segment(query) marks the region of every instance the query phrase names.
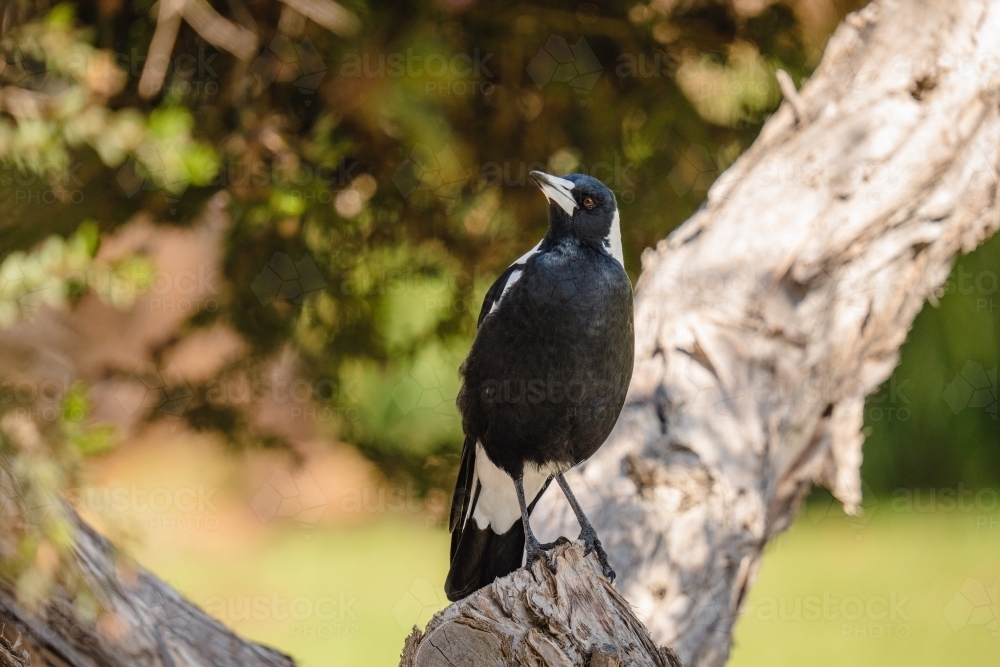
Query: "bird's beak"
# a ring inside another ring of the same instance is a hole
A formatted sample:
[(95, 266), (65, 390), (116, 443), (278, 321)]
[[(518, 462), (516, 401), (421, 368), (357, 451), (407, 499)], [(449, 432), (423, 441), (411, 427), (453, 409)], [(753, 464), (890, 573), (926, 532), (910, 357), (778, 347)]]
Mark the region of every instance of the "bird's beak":
[(535, 181), (541, 189), (548, 200), (558, 205), (571, 217), (577, 205), (571, 193), (574, 187), (574, 183), (568, 180), (554, 176), (538, 171), (531, 171), (530, 175)]

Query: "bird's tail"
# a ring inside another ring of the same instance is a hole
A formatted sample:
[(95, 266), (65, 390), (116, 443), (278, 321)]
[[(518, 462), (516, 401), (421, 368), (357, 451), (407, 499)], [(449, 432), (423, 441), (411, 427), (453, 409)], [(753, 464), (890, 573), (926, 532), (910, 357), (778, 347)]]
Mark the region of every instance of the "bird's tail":
[(506, 533), (497, 534), (488, 526), (482, 530), (477, 526), (475, 520), (470, 517), (464, 526), (459, 526), (452, 534), (452, 561), (445, 585), (446, 596), (452, 601), (457, 601), (492, 583), (496, 578), (506, 576), (520, 567), (522, 563), (525, 538), (521, 521), (516, 521)]
[[(525, 536), (521, 521), (515, 521), (505, 533), (497, 534), (489, 524), (481, 529), (473, 517), (482, 487), (476, 471), (477, 444), (467, 439), (464, 445), (461, 464), (454, 494), (450, 517), (451, 543), (451, 559), (450, 568), (445, 584), (445, 591), (450, 601), (457, 601), (490, 584), (497, 578), (508, 575), (522, 566), (524, 552)], [(529, 516), (550, 482), (552, 478), (548, 478), (530, 501), (526, 509)]]
[(476, 445), (474, 441), (467, 440), (464, 445), (461, 464), (454, 494), (450, 520), (451, 540), (451, 564), (444, 588), (450, 600), (457, 601), (517, 569), (521, 564), (525, 538), (522, 525), (517, 520), (504, 535), (495, 533), (490, 525), (480, 529), (473, 517), (481, 488), (476, 469)]

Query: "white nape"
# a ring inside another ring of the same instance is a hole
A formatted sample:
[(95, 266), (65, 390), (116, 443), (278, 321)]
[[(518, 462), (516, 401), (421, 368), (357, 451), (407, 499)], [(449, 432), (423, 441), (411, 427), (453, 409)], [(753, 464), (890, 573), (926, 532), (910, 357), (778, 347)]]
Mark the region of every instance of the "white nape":
[(623, 247), (621, 237), (620, 215), (617, 208), (614, 213), (612, 224), (608, 237), (605, 240), (605, 244), (614, 258), (624, 267)]

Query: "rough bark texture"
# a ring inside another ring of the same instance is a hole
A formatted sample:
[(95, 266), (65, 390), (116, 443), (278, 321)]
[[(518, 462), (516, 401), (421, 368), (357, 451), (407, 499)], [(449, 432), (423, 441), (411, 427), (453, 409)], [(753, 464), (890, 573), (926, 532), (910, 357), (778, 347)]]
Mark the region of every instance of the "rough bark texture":
[[(636, 365), (629, 400), (615, 431), (595, 457), (568, 478), (606, 546), (619, 577), (618, 590), (634, 606), (657, 642), (672, 646), (686, 666), (722, 666), (729, 653), (733, 625), (768, 540), (789, 526), (805, 493), (817, 482), (829, 487), (850, 511), (858, 508), (864, 398), (889, 377), (914, 316), (947, 278), (955, 254), (971, 250), (998, 228), (997, 182), (1000, 135), (1000, 3), (983, 0), (883, 0), (849, 17), (831, 39), (819, 69), (792, 103), (785, 103), (766, 125), (757, 141), (709, 191), (707, 205), (671, 236), (645, 254), (636, 296)], [(559, 494), (546, 494), (533, 519), (542, 539), (575, 534), (577, 523)]]
[(474, 664), (480, 667), (506, 667), (512, 665), (531, 665), (554, 667), (627, 665), (637, 667), (681, 667), (670, 649), (658, 648), (626, 602), (603, 576), (595, 555), (584, 556), (584, 548), (576, 543), (555, 548), (552, 554), (558, 575), (553, 575), (543, 562), (536, 562), (531, 571), (522, 569), (437, 614), (422, 634), (416, 627), (404, 646), (401, 667), (451, 667)]
[[(593, 459), (569, 477), (620, 573), (616, 593), (574, 546), (560, 549), (560, 575), (520, 571), (446, 610), (407, 642), (402, 664), (410, 667), (447, 663), (445, 650), (479, 657), (478, 664), (595, 665), (671, 665), (673, 658), (650, 640), (624, 600), (629, 600), (659, 643), (671, 645), (688, 666), (720, 666), (728, 656), (732, 628), (767, 541), (789, 525), (804, 494), (816, 482), (828, 485), (849, 509), (859, 506), (863, 398), (889, 376), (913, 317), (946, 279), (955, 253), (971, 250), (1000, 225), (996, 200), (1000, 127), (1000, 3), (983, 0), (882, 0), (851, 16), (833, 37), (819, 69), (801, 93), (778, 110), (751, 149), (712, 187), (705, 208), (645, 257), (636, 297), (636, 367), (628, 404), (613, 435)], [(291, 665), (289, 658), (240, 640), (146, 573), (120, 569), (110, 545), (81, 524), (70, 569), (97, 591), (109, 613), (92, 622), (81, 617), (62, 588), (35, 614), (16, 605), (7, 584), (0, 586), (0, 665), (18, 664), (26, 647), (32, 665), (114, 666), (155, 665)], [(576, 534), (577, 523), (559, 493), (549, 493), (533, 518), (543, 538)]]
[[(294, 662), (283, 654), (241, 639), (145, 570), (122, 562), (112, 545), (81, 521), (67, 508), (67, 513), (75, 526), (76, 544), (70, 560), (61, 567), (60, 580), (78, 582), (71, 585), (58, 583), (41, 610), (29, 611), (18, 604), (10, 583), (0, 577), (0, 667), (292, 667)], [(84, 590), (79, 583), (99, 598), (101, 610), (95, 619), (89, 619), (74, 602), (73, 590)], [(0, 540), (11, 533), (12, 522), (25, 518), (8, 511), (0, 514)]]

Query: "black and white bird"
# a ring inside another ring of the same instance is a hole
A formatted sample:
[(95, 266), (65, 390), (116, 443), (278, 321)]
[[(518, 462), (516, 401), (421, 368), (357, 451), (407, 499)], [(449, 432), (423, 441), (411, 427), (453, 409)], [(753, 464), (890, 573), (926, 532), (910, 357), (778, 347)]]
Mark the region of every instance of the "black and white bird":
[(479, 317), (477, 335), (461, 370), (463, 384), (457, 400), (466, 437), (450, 516), (451, 564), (445, 587), (448, 598), (458, 600), (519, 568), (525, 558), (529, 566), (555, 544), (541, 545), (532, 532), (528, 516), (554, 477), (578, 518), (587, 553), (596, 550), (606, 577), (613, 580), (614, 573), (593, 528), (562, 474), (590, 457), (609, 435), (622, 409), (632, 372), (634, 349), (632, 286), (623, 266), (619, 213), (614, 193), (595, 178), (581, 174), (558, 177), (535, 171), (530, 173), (549, 201), (549, 227), (544, 239), (505, 270), (488, 291)]

